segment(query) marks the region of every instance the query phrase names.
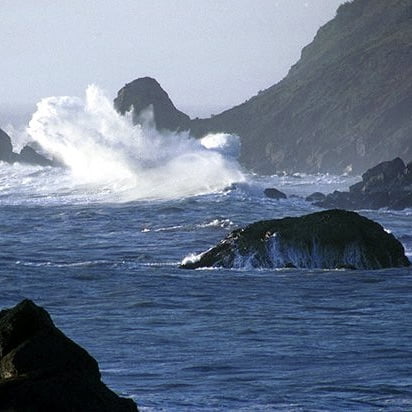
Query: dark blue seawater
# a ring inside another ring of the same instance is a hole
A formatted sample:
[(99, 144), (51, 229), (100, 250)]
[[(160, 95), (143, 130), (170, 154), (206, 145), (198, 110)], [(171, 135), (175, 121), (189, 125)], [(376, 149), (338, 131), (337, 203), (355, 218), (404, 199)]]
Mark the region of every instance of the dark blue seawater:
[[(0, 307), (11, 307), (26, 296), (49, 311), (58, 327), (92, 354), (99, 362), (104, 382), (121, 395), (134, 398), (143, 411), (257, 411), (412, 410), (412, 269), (396, 269), (376, 271), (269, 270), (181, 270), (177, 265), (188, 254), (203, 251), (213, 245), (232, 229), (260, 219), (304, 214), (317, 210), (302, 200), (273, 201), (253, 192), (238, 191), (177, 200), (116, 204), (91, 200), (78, 202), (58, 201), (51, 196), (32, 198), (22, 189), (17, 193), (5, 190), (0, 199), (0, 246), (1, 284)], [(402, 241), (410, 257), (412, 250), (412, 212), (361, 212), (382, 224)], [(298, 182), (293, 184), (284, 183), (283, 190), (303, 194), (313, 190), (319, 182), (304, 187)]]

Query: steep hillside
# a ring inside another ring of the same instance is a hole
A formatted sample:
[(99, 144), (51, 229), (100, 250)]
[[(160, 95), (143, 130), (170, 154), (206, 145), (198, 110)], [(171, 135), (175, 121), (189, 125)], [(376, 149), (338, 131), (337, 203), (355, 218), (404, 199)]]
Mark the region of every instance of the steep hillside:
[(209, 131), (225, 131), (239, 134), (242, 140), (241, 160), (249, 168), (262, 173), (271, 173), (282, 170), (315, 172), (320, 171), (341, 172), (349, 168), (358, 173), (388, 158), (400, 156), (409, 161), (412, 157), (412, 2), (408, 0), (357, 0), (343, 4), (338, 10), (336, 17), (320, 29), (312, 43), (303, 49), (300, 61), (291, 68), (287, 76), (280, 82), (242, 104), (209, 119), (191, 120), (191, 130), (198, 137)]

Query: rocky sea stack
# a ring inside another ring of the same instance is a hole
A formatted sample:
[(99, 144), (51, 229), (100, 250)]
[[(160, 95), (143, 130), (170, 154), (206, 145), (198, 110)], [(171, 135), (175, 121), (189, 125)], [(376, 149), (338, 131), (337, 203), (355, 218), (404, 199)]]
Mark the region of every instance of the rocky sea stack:
[(181, 268), (192, 269), (207, 267), (240, 268), (246, 267), (263, 268), (288, 268), (286, 267), (333, 269), (337, 268), (360, 269), (374, 269), (409, 266), (410, 262), (405, 255), (403, 246), (393, 235), (386, 232), (379, 224), (356, 213), (342, 210), (329, 210), (298, 217), (290, 217), (256, 222), (242, 229), (237, 229), (231, 233), (216, 246), (194, 258), (188, 258), (183, 261)]
[(190, 118), (175, 107), (168, 95), (161, 87), (159, 83), (154, 79), (149, 77), (144, 77), (133, 81), (127, 84), (119, 91), (117, 96), (114, 101), (114, 107), (119, 113), (124, 114), (133, 108), (133, 119), (137, 124), (140, 113), (144, 110), (150, 107), (152, 108), (156, 126), (159, 130), (166, 129), (173, 131), (188, 129)]
[(29, 300), (24, 300), (13, 308), (0, 311), (0, 410), (12, 412), (37, 412), (44, 411), (75, 412), (129, 412), (138, 411), (135, 403), (130, 399), (121, 398), (105, 386), (102, 382), (97, 362), (82, 348), (63, 334), (53, 323), (52, 319), (46, 311)]

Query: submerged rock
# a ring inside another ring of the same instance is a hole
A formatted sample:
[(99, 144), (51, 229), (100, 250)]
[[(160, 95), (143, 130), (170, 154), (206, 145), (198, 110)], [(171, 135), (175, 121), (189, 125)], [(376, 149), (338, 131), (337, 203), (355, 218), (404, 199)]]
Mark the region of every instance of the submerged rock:
[(405, 267), (411, 264), (405, 255), (403, 246), (393, 235), (388, 233), (377, 223), (353, 212), (341, 210), (329, 210), (298, 217), (290, 217), (256, 222), (242, 229), (237, 229), (231, 233), (217, 245), (194, 258), (186, 258), (181, 265), (182, 268), (192, 269), (206, 267), (240, 268), (249, 266), (256, 268), (279, 268), (288, 267), (333, 269), (337, 268), (376, 269), (394, 267)]
[(306, 201), (310, 202), (321, 201), (325, 199), (326, 197), (326, 195), (320, 192), (315, 192), (305, 198)]
[(74, 412), (88, 411), (127, 412), (138, 411), (135, 403), (130, 399), (121, 398), (105, 386), (102, 382), (97, 362), (89, 353), (64, 335), (54, 324), (48, 313), (43, 308), (36, 306), (31, 300), (24, 300), (13, 308), (0, 311), (0, 410), (15, 411), (51, 411)]
[(315, 205), (326, 208), (365, 209), (377, 209), (386, 207), (393, 209), (402, 209), (412, 207), (412, 162), (407, 165), (400, 158), (396, 158), (392, 160), (383, 162), (365, 172), (362, 176), (362, 181), (351, 186), (348, 192), (344, 192), (336, 191), (326, 196), (326, 198), (315, 203)]
[(264, 191), (265, 196), (269, 198), (276, 199), (286, 199), (287, 197), (287, 195), (275, 188), (266, 188)]

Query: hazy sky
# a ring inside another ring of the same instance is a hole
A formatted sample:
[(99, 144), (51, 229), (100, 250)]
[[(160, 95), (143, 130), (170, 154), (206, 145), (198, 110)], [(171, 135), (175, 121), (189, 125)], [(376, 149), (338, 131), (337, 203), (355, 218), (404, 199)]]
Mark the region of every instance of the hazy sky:
[(0, 87), (1, 105), (12, 106), (16, 104), (34, 103), (42, 97), (53, 95), (73, 95), (82, 96), (87, 85), (94, 82), (107, 91), (111, 99), (125, 83), (142, 76), (154, 76), (169, 94), (176, 106), (192, 115), (201, 115), (238, 104), (284, 77), (291, 64), (297, 62), (302, 47), (312, 40), (318, 28), (333, 17), (338, 6), (343, 0), (37, 0), (0, 0), (0, 44), (1, 66)]

